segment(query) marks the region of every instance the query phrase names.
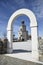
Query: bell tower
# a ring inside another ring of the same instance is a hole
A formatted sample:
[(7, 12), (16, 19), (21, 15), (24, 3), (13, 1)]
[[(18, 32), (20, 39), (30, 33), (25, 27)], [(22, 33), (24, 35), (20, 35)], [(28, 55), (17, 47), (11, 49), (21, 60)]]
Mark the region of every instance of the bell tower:
[(22, 21), (21, 24), (19, 32), (19, 38), (17, 38), (21, 41), (25, 41), (28, 40), (28, 31), (26, 29), (25, 21)]

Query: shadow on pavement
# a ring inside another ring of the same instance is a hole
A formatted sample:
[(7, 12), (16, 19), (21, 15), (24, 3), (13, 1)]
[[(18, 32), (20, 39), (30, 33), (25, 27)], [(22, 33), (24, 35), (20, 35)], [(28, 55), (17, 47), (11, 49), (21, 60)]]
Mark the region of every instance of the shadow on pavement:
[(19, 49), (15, 49), (17, 50), (13, 50), (13, 53), (22, 53), (31, 52), (31, 51)]

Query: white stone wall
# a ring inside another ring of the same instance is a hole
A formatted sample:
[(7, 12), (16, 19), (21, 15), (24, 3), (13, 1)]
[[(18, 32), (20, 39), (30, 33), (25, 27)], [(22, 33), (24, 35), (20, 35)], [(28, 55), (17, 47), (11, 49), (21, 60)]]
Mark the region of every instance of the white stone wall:
[(13, 50), (18, 49), (26, 50), (31, 51), (32, 49), (32, 45), (31, 40), (27, 40), (29, 41), (21, 42), (14, 42), (13, 45)]

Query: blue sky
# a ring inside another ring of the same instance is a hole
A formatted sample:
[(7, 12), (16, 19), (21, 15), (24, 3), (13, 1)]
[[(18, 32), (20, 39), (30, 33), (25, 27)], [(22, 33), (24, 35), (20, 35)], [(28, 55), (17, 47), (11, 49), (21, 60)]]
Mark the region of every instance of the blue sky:
[[(43, 0), (0, 0), (0, 37), (3, 37), (4, 33), (6, 33), (8, 31), (6, 29), (7, 28), (8, 21), (13, 12), (15, 12), (17, 10), (22, 8), (26, 8), (32, 10), (36, 16), (36, 18), (38, 23), (38, 33), (39, 33), (39, 36), (43, 37)], [(15, 22), (13, 26), (14, 29), (13, 29), (13, 32), (15, 33), (16, 37), (19, 36), (17, 34), (18, 33), (19, 27), (21, 25), (21, 22), (20, 21), (24, 20), (27, 27), (27, 30), (29, 31), (30, 34), (30, 27), (29, 26), (30, 23), (29, 23), (30, 22), (27, 16), (21, 16), (16, 19)], [(28, 22), (29, 21), (29, 22)], [(17, 30), (16, 30), (17, 29)]]

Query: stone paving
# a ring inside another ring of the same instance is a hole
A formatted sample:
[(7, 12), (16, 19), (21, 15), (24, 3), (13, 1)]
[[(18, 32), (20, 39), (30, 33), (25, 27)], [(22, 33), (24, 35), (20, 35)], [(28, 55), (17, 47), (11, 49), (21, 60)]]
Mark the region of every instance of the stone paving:
[[(0, 65), (43, 65), (43, 55), (40, 59), (39, 57), (40, 62), (35, 60), (35, 58), (33, 62), (32, 59), (31, 60), (30, 55), (29, 53), (18, 53), (16, 54), (8, 54), (0, 55)], [(31, 61), (29, 61), (29, 59), (30, 57)], [(23, 58), (24, 58), (24, 59), (23, 60)]]

